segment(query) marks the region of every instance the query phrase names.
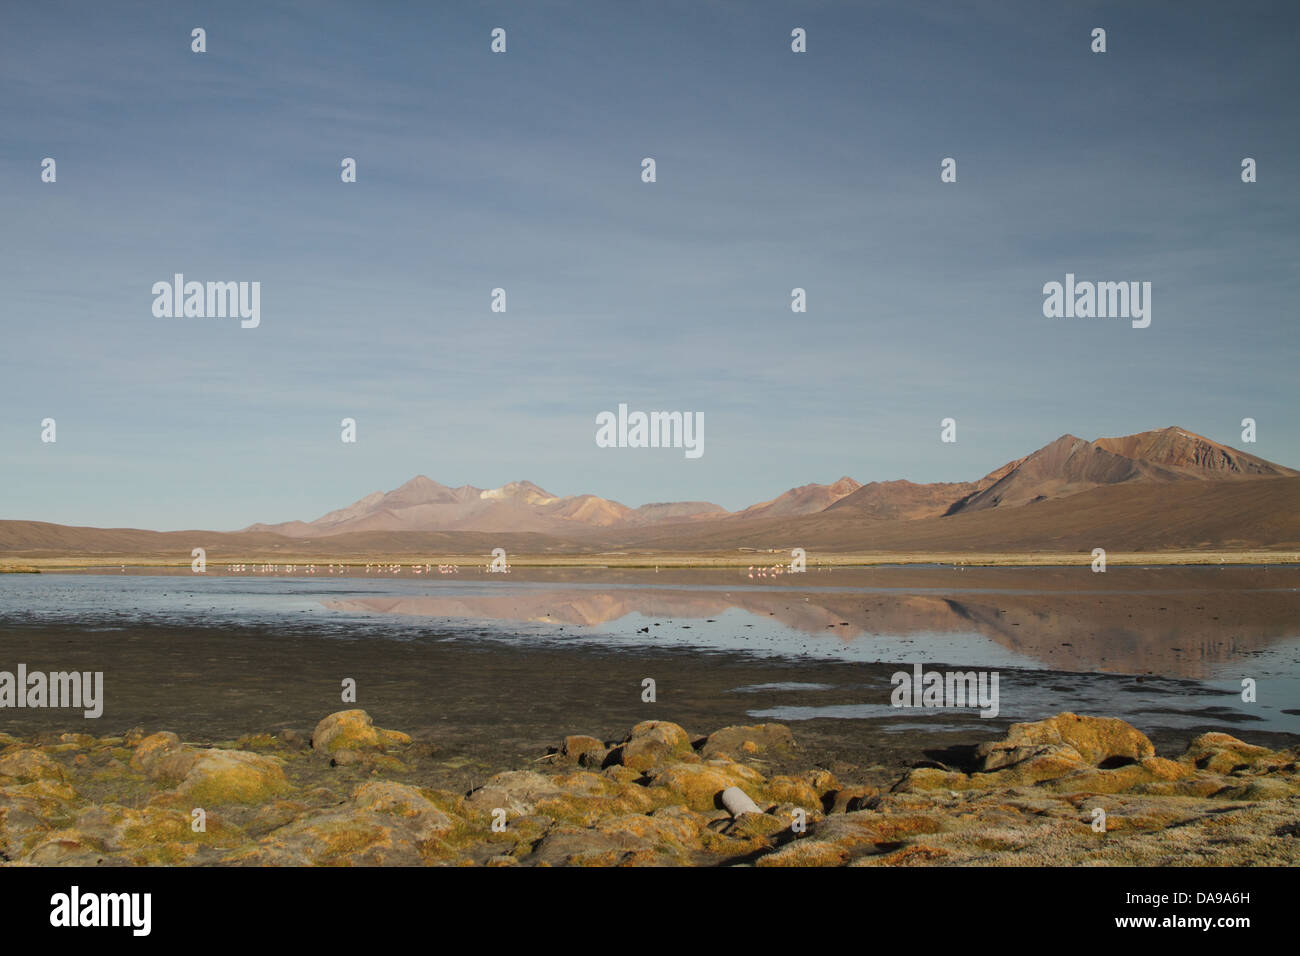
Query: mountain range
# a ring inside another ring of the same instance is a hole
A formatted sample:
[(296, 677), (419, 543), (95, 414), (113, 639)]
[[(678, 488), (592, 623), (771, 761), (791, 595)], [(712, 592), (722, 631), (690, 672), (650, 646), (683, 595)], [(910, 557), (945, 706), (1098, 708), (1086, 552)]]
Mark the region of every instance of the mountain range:
[(829, 484), (806, 484), (733, 513), (711, 502), (654, 503), (635, 508), (590, 493), (559, 497), (528, 481), (515, 481), (498, 488), (448, 487), (421, 475), (388, 492), (375, 491), (352, 504), (309, 521), (255, 524), (243, 530), (301, 539), (360, 532), (430, 532), (434, 531), (531, 532), (571, 535), (597, 530), (632, 529), (687, 522), (737, 522), (830, 513), (888, 520), (911, 520), (1018, 507), (1063, 498), (1104, 486), (1297, 477), (1300, 473), (1173, 426), (1118, 438), (1087, 441), (1067, 434), (1025, 457), (1006, 464), (975, 481), (921, 484), (899, 480), (862, 484), (847, 476)]
[(1300, 473), (1176, 427), (1089, 441), (1068, 434), (971, 482), (923, 483), (900, 480), (861, 483), (847, 476), (829, 484), (806, 484), (732, 513), (710, 502), (653, 503), (634, 508), (590, 493), (559, 497), (525, 480), (494, 488), (448, 487), (421, 475), (388, 492), (378, 491), (312, 520), (253, 525), (239, 532), (179, 531), (76, 527), (29, 520), (0, 520), (0, 555), (19, 560), (72, 555), (185, 557), (199, 542), (215, 556), (286, 555), (329, 557), (485, 554), (500, 546), (512, 554), (627, 555), (659, 553), (734, 554), (738, 551), (787, 551), (794, 546), (830, 553), (979, 554), (1086, 553), (1099, 546), (1117, 552), (1238, 550), (1300, 551)]

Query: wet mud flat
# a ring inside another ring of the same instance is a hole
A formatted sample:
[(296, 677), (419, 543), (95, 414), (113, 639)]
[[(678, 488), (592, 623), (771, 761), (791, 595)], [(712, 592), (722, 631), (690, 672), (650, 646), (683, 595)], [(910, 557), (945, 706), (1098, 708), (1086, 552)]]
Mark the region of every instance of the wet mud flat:
[[(829, 707), (889, 703), (890, 678), (902, 665), (752, 657), (738, 653), (599, 646), (456, 639), (433, 632), (412, 640), (324, 637), (311, 627), (206, 627), (140, 624), (110, 628), (0, 623), (0, 668), (24, 662), (30, 670), (104, 672), (104, 716), (92, 721), (71, 709), (0, 709), (0, 730), (20, 737), (59, 733), (121, 734), (132, 728), (172, 731), (189, 743), (210, 744), (259, 733), (278, 734), (287, 729), (308, 737), (323, 716), (348, 707), (364, 708), (382, 726), (402, 728), (414, 738), (442, 786), (468, 790), (490, 774), (523, 766), (572, 733), (613, 741), (642, 720), (670, 720), (694, 733), (772, 720), (790, 725), (798, 747), (793, 762), (848, 775), (913, 767), (928, 760), (957, 767), (967, 750), (1004, 732), (1017, 717), (980, 718), (975, 711), (906, 710), (903, 717), (792, 720), (752, 715), (796, 704)], [(1045, 699), (1044, 712), (1072, 710), (1106, 717), (1105, 700), (1131, 692), (1148, 693), (1154, 683), (1129, 677), (1002, 669), (1002, 696), (1008, 700), (1031, 689)], [(1167, 679), (1157, 708), (1180, 713), (1179, 728), (1128, 718), (1146, 732), (1161, 754), (1181, 752), (1201, 730), (1225, 729), (1244, 741), (1276, 749), (1300, 743), (1300, 735), (1252, 729), (1251, 722), (1217, 707), (1181, 713), (1181, 683)], [(356, 680), (356, 703), (341, 698), (344, 678)], [(644, 678), (656, 681), (656, 702), (642, 701)], [(1084, 708), (1079, 689), (1090, 686), (1099, 706)]]

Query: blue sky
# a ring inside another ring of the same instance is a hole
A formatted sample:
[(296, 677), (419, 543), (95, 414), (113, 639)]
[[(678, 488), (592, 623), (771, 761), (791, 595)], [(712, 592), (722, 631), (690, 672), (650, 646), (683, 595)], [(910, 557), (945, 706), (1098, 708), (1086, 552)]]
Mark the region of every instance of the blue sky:
[[(556, 494), (595, 493), (627, 503), (705, 498), (735, 509), (810, 480), (971, 480), (1068, 432), (1090, 439), (1176, 424), (1240, 448), (1241, 418), (1256, 418), (1260, 439), (1244, 451), (1300, 466), (1296, 384), (1300, 193), (1294, 3), (933, 4), (686, 2), (530, 3), (76, 4), (7, 5), (0, 18), (0, 205), (4, 215), (0, 328), (0, 517), (163, 529), (220, 528), (314, 516), (422, 473), (449, 485), (532, 480)], [(179, 271), (189, 279), (261, 281), (261, 327), (242, 330), (237, 320), (154, 318), (151, 286)], [(622, 401), (635, 409), (703, 412), (706, 454), (692, 461), (676, 450), (597, 448), (594, 417)], [(1154, 321), (1044, 319), (1042, 285), (1070, 272), (1082, 279), (1152, 281)], [(958, 443), (940, 443), (939, 421), (957, 418)], [(808, 53), (790, 53), (790, 29), (808, 30)], [(358, 183), (340, 183), (342, 157), (357, 158)], [(339, 441), (341, 418), (358, 420), (358, 443)], [(1258, 160), (1259, 182), (1240, 182), (1242, 157)], [(808, 290), (808, 313), (789, 311), (794, 286)], [(940, 183), (940, 160), (957, 159), (958, 182)], [(1090, 30), (1106, 28), (1108, 52), (1090, 53)], [(507, 29), (507, 53), (489, 52), (491, 29)], [(39, 181), (43, 157), (57, 159), (58, 183)], [(492, 288), (506, 288), (508, 312), (489, 312)], [(194, 26), (206, 28), (208, 53), (189, 51)], [(58, 443), (40, 443), (44, 417), (57, 419)], [(640, 182), (644, 156), (656, 158), (658, 182)]]

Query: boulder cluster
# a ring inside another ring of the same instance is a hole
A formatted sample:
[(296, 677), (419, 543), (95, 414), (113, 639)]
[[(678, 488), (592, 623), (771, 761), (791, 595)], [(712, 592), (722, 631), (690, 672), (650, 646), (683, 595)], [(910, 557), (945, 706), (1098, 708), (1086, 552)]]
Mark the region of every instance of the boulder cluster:
[(963, 767), (928, 761), (901, 773), (842, 781), (824, 767), (777, 773), (799, 763), (793, 734), (778, 723), (728, 727), (698, 738), (671, 721), (642, 721), (622, 741), (570, 735), (526, 768), (493, 774), (466, 792), (427, 786), (427, 746), (400, 732), (379, 729), (363, 710), (327, 715), (311, 734), (250, 735), (223, 747), (196, 747), (167, 732), (99, 738), (84, 734), (47, 735), (26, 741), (0, 733), (0, 860), (17, 865), (750, 865), (763, 866), (888, 865), (1186, 864), (1293, 865), (1300, 862), (1300, 773), (1297, 750), (1271, 751), (1220, 733), (1202, 733), (1176, 760), (1159, 757), (1147, 736), (1122, 721), (1069, 714), (1013, 726), (1004, 739), (977, 747)]

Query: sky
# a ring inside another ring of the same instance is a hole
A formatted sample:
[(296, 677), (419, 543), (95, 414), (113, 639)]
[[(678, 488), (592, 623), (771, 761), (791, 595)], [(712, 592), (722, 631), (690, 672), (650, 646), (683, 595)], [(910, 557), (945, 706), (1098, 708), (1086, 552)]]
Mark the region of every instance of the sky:
[[(1282, 464), (1300, 466), (1296, 309), (1300, 288), (1300, 62), (1294, 51), (1300, 8), (1293, 3), (778, 3), (701, 0), (634, 3), (6, 3), (0, 17), (0, 517), (111, 527), (237, 529), (257, 521), (307, 520), (422, 473), (449, 486), (531, 480), (556, 495), (593, 493), (628, 504), (705, 499), (735, 510), (810, 481), (970, 481), (1067, 433), (1090, 439), (1176, 425)], [(1152, 282), (1152, 321), (1045, 318), (1043, 286), (1070, 273), (1080, 280)], [(261, 282), (260, 326), (244, 329), (236, 318), (155, 317), (153, 285), (180, 272), (189, 280)], [(596, 416), (622, 403), (634, 410), (702, 412), (705, 451), (596, 447)], [(1258, 182), (1241, 182), (1242, 158), (1256, 159)], [(340, 181), (342, 158), (357, 160), (357, 182)], [(940, 441), (942, 419), (956, 419), (957, 442)], [(356, 443), (340, 441), (342, 419), (356, 419)], [(1257, 443), (1241, 442), (1244, 417), (1256, 419)], [(806, 30), (807, 53), (791, 52), (793, 28)], [(956, 159), (957, 182), (940, 182), (944, 158)], [(57, 182), (41, 182), (43, 158), (56, 159)], [(793, 288), (806, 289), (807, 312), (791, 312)], [(1106, 53), (1091, 52), (1093, 28), (1106, 29)], [(492, 289), (506, 289), (506, 312), (491, 312)], [(206, 53), (191, 51), (193, 28), (206, 30)], [(642, 158), (655, 158), (656, 182), (642, 182)], [(495, 27), (506, 30), (506, 53), (490, 51)], [(41, 441), (43, 419), (56, 420), (56, 442)]]

